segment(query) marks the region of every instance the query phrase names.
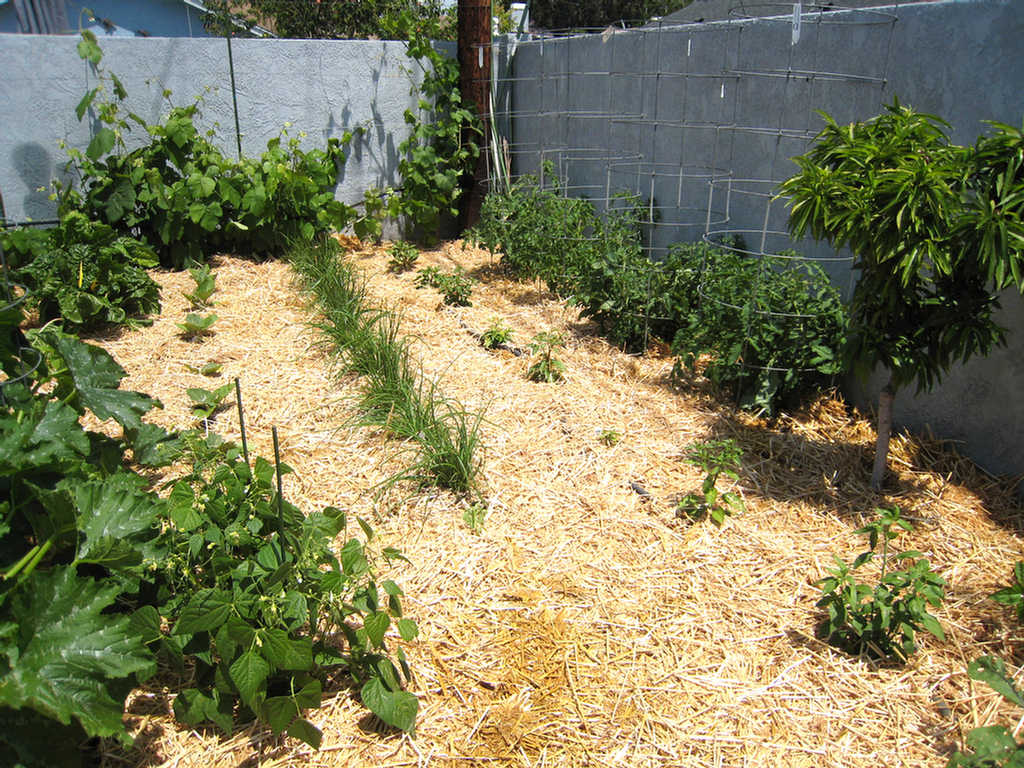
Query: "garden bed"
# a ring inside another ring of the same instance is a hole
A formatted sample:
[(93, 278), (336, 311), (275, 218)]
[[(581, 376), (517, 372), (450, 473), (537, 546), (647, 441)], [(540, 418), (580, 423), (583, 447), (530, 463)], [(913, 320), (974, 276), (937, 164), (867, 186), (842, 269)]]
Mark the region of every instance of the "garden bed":
[[(506, 280), (487, 252), (452, 243), (420, 256), (418, 266), (463, 267), (479, 280), (470, 307), (446, 307), (435, 290), (413, 288), (414, 273), (390, 274), (384, 248), (358, 248), (348, 255), (370, 280), (371, 293), (400, 311), (425, 375), (470, 411), (483, 409), (483, 490), (488, 510), (479, 534), (462, 521), (468, 501), (449, 493), (398, 486), (379, 497), (373, 488), (395, 471), (398, 445), (374, 430), (348, 428), (357, 381), (334, 375), (286, 264), (217, 258), (216, 323), (209, 338), (185, 342), (175, 327), (186, 311), (189, 274), (158, 272), (164, 311), (151, 327), (97, 339), (130, 373), (122, 386), (157, 396), (166, 407), (152, 418), (165, 426), (192, 423), (186, 387), (211, 386), (211, 380), (185, 368), (217, 360), (224, 367), (217, 384), (241, 377), (250, 450), (270, 457), (272, 425), (279, 429), (283, 460), (297, 471), (285, 478), (285, 496), (306, 511), (332, 504), (372, 520), (381, 546), (399, 546), (413, 563), (396, 571), (421, 637), (407, 645), (421, 707), (414, 738), (382, 728), (344, 685), (327, 690), (324, 706), (308, 715), (325, 733), (320, 751), (253, 727), (226, 739), (174, 723), (169, 690), (156, 685), (130, 696), (127, 715), (137, 745), (127, 752), (108, 748), (105, 765), (162, 766), (647, 765), (941, 766), (969, 728), (1013, 717), (997, 713), (996, 694), (966, 678), (967, 662), (988, 653), (1019, 665), (1020, 626), (1013, 614), (986, 597), (1007, 583), (1022, 552), (1011, 482), (991, 478), (935, 441), (896, 437), (888, 496), (917, 527), (899, 543), (922, 551), (948, 582), (946, 602), (935, 612), (948, 635), (945, 643), (929, 637), (903, 667), (850, 657), (816, 639), (818, 581), (837, 555), (848, 560), (865, 548), (854, 534), (882, 500), (868, 490), (874, 432), (869, 423), (830, 398), (770, 425), (721, 405), (699, 388), (673, 385), (671, 357), (625, 355), (598, 338), (576, 312), (533, 283)], [(676, 519), (675, 502), (701, 486), (702, 474), (684, 459), (688, 445), (714, 437), (733, 437), (745, 451), (740, 483), (747, 510), (718, 527)], [(508, 351), (487, 352), (476, 338), (498, 315), (512, 328), (517, 348), (547, 329), (566, 333), (565, 382), (551, 385), (526, 381), (527, 360)], [(238, 438), (237, 416), (222, 411), (214, 428), (225, 437)]]

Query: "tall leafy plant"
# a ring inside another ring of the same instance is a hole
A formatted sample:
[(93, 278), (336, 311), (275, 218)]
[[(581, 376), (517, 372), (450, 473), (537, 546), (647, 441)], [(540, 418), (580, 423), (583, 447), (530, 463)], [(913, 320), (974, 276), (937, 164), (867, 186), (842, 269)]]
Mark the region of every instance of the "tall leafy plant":
[[(96, 123), (92, 139), (85, 151), (72, 147), (67, 148), (71, 167), (79, 174), (79, 186), (59, 189), (61, 214), (77, 209), (149, 244), (158, 252), (162, 265), (178, 269), (217, 250), (269, 254), (280, 253), (291, 241), (353, 224), (359, 234), (364, 225), (351, 207), (333, 198), (339, 166), (344, 163), (353, 134), (329, 138), (325, 149), (302, 150), (299, 137), (288, 136), (287, 124), (281, 135), (270, 140), (260, 158), (229, 159), (217, 148), (214, 131), (201, 132), (197, 126), (200, 103), (173, 108), (162, 122), (151, 124), (126, 108), (127, 93), (119, 79), (101, 66), (103, 55), (94, 35), (86, 29), (79, 45), (79, 54), (94, 67), (99, 84), (86, 92), (75, 111), (79, 121), (92, 114)], [(151, 139), (144, 145), (127, 152), (125, 137), (134, 127), (143, 129)]]
[(801, 170), (781, 186), (781, 193), (791, 196), (790, 230), (798, 237), (806, 234), (852, 250), (859, 278), (850, 305), (851, 326), (846, 354), (855, 371), (864, 374), (878, 365), (889, 375), (880, 395), (878, 439), (871, 486), (880, 489), (885, 468), (895, 392), (913, 382), (919, 391), (931, 389), (954, 362), (965, 362), (1004, 343), (1005, 331), (993, 318), (999, 303), (997, 292), (1013, 284), (1024, 289), (1024, 132), (998, 123), (970, 149), (949, 143), (944, 121), (896, 103), (872, 120), (841, 126), (829, 116), (811, 151), (795, 160)]
[(436, 21), (421, 18), (405, 11), (392, 27), (398, 37), (406, 39), (406, 54), (416, 60), (421, 70), (419, 83), (413, 92), (419, 95), (417, 108), (405, 110), (404, 120), (410, 129), (409, 137), (399, 145), (401, 156), (398, 169), (403, 182), (400, 192), (389, 196), (388, 213), (392, 216), (407, 216), (426, 240), (437, 237), (442, 216), (457, 216), (464, 178), (472, 173), (480, 151), (478, 142), (482, 132), (481, 123), (469, 102), (464, 102), (459, 89), (459, 66), (457, 61), (440, 52), (433, 41), (437, 39), (440, 31)]

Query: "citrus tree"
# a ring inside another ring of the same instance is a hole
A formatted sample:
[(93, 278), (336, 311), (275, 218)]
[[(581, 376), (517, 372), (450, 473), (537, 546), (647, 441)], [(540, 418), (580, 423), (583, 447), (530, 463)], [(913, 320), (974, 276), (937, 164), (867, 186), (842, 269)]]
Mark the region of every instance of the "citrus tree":
[(986, 354), (1005, 342), (1005, 330), (995, 321), (999, 291), (1014, 284), (1023, 290), (1022, 267), (1024, 252), (1024, 132), (999, 122), (971, 148), (951, 144), (947, 135), (948, 124), (934, 116), (917, 112), (896, 102), (874, 119), (842, 126), (822, 112), (826, 124), (809, 153), (795, 159), (800, 171), (781, 185), (781, 193), (790, 196), (790, 231), (795, 237), (810, 236), (853, 251), (858, 280), (852, 297), (846, 361), (861, 376), (880, 366), (889, 374), (879, 398), (878, 435), (871, 487), (879, 491), (886, 464), (894, 396), (899, 389), (913, 382), (919, 392), (931, 389), (953, 363)]

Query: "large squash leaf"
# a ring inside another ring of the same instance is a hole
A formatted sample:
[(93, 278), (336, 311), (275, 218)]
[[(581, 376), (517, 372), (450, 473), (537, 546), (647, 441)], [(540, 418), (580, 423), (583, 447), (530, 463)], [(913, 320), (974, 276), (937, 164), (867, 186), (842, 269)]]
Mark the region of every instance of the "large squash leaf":
[(36, 572), (10, 600), (10, 612), (17, 625), (16, 632), (3, 633), (0, 642), (0, 655), (6, 656), (9, 670), (0, 677), (0, 705), (16, 710), (30, 709), (67, 725), (75, 717), (89, 736), (125, 736), (122, 720), (124, 698), (114, 696), (112, 688), (119, 680), (153, 668), (154, 660), (139, 636), (129, 633), (129, 618), (102, 614), (114, 601), (119, 591), (117, 586), (104, 586), (90, 579), (78, 577), (74, 567), (58, 567), (47, 573)]

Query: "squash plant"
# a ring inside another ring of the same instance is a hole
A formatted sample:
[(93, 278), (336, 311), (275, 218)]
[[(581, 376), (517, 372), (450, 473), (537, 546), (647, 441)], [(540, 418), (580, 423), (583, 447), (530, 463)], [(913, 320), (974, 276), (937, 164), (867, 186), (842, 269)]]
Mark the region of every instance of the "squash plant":
[[(359, 682), (362, 702), (390, 726), (411, 731), (418, 707), (416, 697), (401, 688), (411, 673), (400, 649), (392, 662), (385, 637), (391, 628), (408, 641), (417, 635), (416, 623), (402, 616), (399, 586), (377, 578), (374, 557), (364, 544), (374, 533), (365, 523), (338, 549), (334, 539), (349, 528), (345, 513), (330, 508), (307, 517), (283, 499), (273, 465), (258, 457), (250, 467), (234, 446), (190, 432), (175, 437), (141, 419), (157, 402), (146, 395), (117, 388), (125, 372), (104, 349), (83, 343), (52, 325), (29, 334), (33, 347), (26, 346), (20, 306), (9, 304), (0, 311), (0, 364), (5, 376), (0, 392), (0, 764), (48, 768), (92, 764), (80, 747), (93, 737), (116, 737), (130, 744), (122, 722), (125, 695), (156, 671), (158, 658), (189, 671), (190, 685), (174, 698), (177, 719), (194, 727), (209, 722), (229, 732), (236, 718), (260, 720), (273, 729), (318, 746), (321, 735), (304, 714), (320, 704), (324, 677), (334, 671), (346, 672)], [(174, 483), (166, 500), (149, 490), (143, 477), (126, 468), (128, 456), (140, 466), (162, 466), (178, 455), (192, 460), (193, 470)], [(83, 429), (78, 419), (87, 411), (122, 428), (118, 439)], [(389, 561), (404, 559), (399, 551), (386, 548), (380, 554)]]
[(1024, 132), (1011, 126), (993, 123), (994, 132), (979, 139), (974, 147), (953, 146), (946, 135), (947, 124), (935, 116), (919, 113), (894, 101), (881, 116), (842, 127), (822, 112), (826, 124), (809, 153), (795, 159), (801, 170), (781, 185), (781, 193), (791, 197), (789, 228), (797, 238), (808, 233), (837, 247), (848, 246), (854, 253), (854, 268), (859, 275), (850, 306), (850, 330), (845, 356), (856, 373), (866, 374), (879, 364), (889, 375), (880, 395), (878, 438), (871, 486), (880, 490), (887, 457), (894, 395), (913, 382), (919, 391), (931, 389), (955, 362), (986, 354), (1005, 341), (1005, 330), (994, 320), (999, 291), (1013, 284), (1024, 290)]

